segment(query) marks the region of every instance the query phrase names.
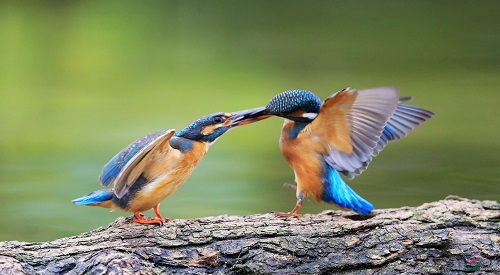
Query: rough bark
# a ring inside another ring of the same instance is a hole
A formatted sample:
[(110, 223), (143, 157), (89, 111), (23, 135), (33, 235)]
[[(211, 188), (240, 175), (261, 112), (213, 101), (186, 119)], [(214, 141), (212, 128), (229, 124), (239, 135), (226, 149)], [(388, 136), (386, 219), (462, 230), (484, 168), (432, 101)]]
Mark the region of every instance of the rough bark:
[(206, 273), (275, 273), (286, 274), (323, 273), (384, 273), (436, 273), (453, 274), (467, 272), (500, 274), (500, 205), (494, 201), (478, 201), (451, 196), (443, 200), (414, 207), (375, 210), (371, 216), (365, 217), (342, 211), (326, 211), (316, 215), (305, 215), (301, 218), (278, 218), (270, 214), (246, 216), (222, 216), (188, 220), (174, 220), (162, 226), (132, 224), (129, 218), (120, 218), (105, 228), (100, 228), (77, 236), (40, 243), (31, 243), (12, 241), (0, 243), (0, 271), (8, 273), (78, 274), (85, 273), (93, 274), (116, 273), (126, 274), (191, 273), (201, 274)]

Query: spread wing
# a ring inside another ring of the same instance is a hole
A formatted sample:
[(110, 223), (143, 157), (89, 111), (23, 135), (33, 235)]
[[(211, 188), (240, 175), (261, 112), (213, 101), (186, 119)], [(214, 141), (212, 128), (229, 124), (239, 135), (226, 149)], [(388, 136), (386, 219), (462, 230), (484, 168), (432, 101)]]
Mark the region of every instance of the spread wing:
[[(418, 126), (432, 117), (434, 113), (416, 106), (405, 105), (403, 104), (398, 104), (396, 110), (389, 120), (385, 126), (379, 141), (378, 142), (373, 155), (377, 155), (387, 144), (387, 143), (392, 141), (396, 141), (403, 138), (414, 130)], [(404, 101), (400, 99), (400, 102)]]
[[(432, 117), (434, 113), (419, 107), (400, 104), (399, 103), (394, 113), (385, 125), (376, 147), (374, 148), (372, 156), (376, 156), (389, 142), (396, 141), (403, 138), (410, 133), (421, 124)], [(340, 171), (346, 176), (351, 179), (365, 170), (372, 159), (371, 157), (363, 163), (363, 166), (353, 171)], [(399, 102), (408, 101), (408, 98), (402, 98)]]
[(329, 97), (322, 105), (319, 114), (309, 126), (304, 130), (317, 137), (319, 141), (325, 145), (325, 160), (330, 166), (339, 171), (349, 175), (366, 168), (367, 163), (371, 160), (373, 152), (379, 141), (387, 121), (391, 118), (397, 107), (399, 95), (397, 88), (391, 87), (378, 88), (358, 91), (347, 88)]

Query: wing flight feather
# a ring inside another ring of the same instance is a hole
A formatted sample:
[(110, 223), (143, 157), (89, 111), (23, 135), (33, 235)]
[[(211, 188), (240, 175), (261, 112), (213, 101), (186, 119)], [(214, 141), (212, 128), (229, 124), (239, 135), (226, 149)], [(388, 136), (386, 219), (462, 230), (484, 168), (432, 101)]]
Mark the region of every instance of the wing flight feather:
[(357, 173), (365, 169), (372, 157), (374, 149), (378, 144), (386, 124), (393, 114), (397, 107), (399, 95), (398, 89), (392, 87), (379, 88), (356, 91), (348, 88), (334, 94), (324, 101), (321, 107), (320, 112), (316, 118), (309, 126), (308, 131), (314, 134), (326, 147), (325, 160), (331, 167), (349, 176)]

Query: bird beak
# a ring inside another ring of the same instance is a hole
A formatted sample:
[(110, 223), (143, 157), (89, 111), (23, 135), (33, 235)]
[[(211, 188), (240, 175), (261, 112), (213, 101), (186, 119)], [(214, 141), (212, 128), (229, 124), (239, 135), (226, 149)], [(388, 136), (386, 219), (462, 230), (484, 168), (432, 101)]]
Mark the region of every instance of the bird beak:
[(261, 120), (265, 119), (271, 116), (271, 115), (267, 110), (265, 107), (260, 107), (256, 108), (235, 112), (233, 112), (231, 117), (229, 119), (230, 123), (229, 126), (232, 127), (248, 124)]

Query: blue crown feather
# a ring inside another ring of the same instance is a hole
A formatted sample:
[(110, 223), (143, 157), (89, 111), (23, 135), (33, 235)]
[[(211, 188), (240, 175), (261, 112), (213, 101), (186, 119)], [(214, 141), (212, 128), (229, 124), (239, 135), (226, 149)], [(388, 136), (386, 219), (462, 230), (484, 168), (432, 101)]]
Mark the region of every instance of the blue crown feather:
[(318, 113), (320, 109), (322, 103), (321, 99), (311, 92), (304, 90), (292, 90), (290, 91), (282, 92), (271, 99), (266, 108), (268, 111), (274, 114), (285, 114), (293, 112), (298, 110), (302, 110), (307, 113), (311, 112)]

